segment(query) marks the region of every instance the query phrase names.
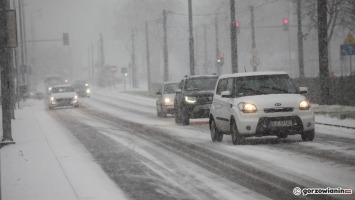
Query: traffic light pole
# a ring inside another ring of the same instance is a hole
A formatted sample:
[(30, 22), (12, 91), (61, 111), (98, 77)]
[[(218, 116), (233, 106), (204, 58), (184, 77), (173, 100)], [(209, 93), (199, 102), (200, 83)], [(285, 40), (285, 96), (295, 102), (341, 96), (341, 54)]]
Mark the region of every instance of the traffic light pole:
[(220, 66), (219, 65), (217, 61), (218, 60), (220, 55), (219, 48), (219, 40), (218, 29), (218, 25), (217, 14), (215, 17), (215, 28), (216, 44), (216, 63), (215, 61), (217, 73), (218, 74), (220, 75), (222, 71)]

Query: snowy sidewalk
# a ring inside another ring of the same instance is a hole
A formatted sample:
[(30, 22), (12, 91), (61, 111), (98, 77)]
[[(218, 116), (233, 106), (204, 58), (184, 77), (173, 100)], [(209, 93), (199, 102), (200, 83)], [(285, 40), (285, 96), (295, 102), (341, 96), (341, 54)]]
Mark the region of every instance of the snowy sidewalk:
[(12, 120), (12, 135), (16, 144), (3, 146), (1, 149), (1, 200), (66, 200), (89, 199), (105, 200), (112, 199), (126, 199), (124, 195), (120, 190), (93, 160), (89, 153), (81, 145), (75, 138), (49, 116), (42, 101), (30, 100), (23, 105), (21, 109), (16, 110), (16, 120)]

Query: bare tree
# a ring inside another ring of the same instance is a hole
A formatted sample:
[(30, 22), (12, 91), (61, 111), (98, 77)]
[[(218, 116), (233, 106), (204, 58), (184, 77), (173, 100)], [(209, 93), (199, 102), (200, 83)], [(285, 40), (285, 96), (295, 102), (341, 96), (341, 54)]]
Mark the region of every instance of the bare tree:
[[(328, 35), (327, 36), (328, 42), (330, 41), (337, 27), (344, 27), (350, 30), (355, 30), (355, 23), (352, 22), (355, 20), (355, 0), (327, 0), (327, 31)], [(305, 17), (310, 21), (308, 33), (312, 29), (318, 27), (317, 1), (311, 0), (304, 0), (302, 3), (302, 12)]]

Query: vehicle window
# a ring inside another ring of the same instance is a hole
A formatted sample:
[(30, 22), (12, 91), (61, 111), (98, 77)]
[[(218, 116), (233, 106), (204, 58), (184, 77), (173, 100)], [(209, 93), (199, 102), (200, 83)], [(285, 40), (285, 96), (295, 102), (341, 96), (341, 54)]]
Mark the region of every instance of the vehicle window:
[(56, 87), (52, 89), (52, 93), (59, 93), (70, 92), (74, 92), (74, 88), (72, 87)]
[(184, 81), (182, 80), (179, 85), (179, 89), (182, 89), (183, 87)]
[(226, 89), (227, 83), (227, 79), (223, 79), (219, 80), (216, 92), (217, 95), (220, 95), (222, 91), (225, 91)]
[(216, 82), (217, 82), (217, 77), (200, 77), (202, 78), (198, 78), (190, 79), (186, 80), (185, 89), (188, 91), (195, 91), (210, 90), (214, 90)]
[(232, 95), (233, 91), (234, 83), (233, 85), (234, 81), (234, 78), (230, 78), (226, 80), (228, 81), (227, 82), (226, 87), (224, 91), (229, 91)]
[(292, 82), (288, 75), (269, 75), (240, 77), (236, 79), (235, 88), (235, 93), (237, 97), (240, 96), (263, 95), (268, 94), (277, 94), (292, 93), (296, 93), (298, 92), (296, 87), (295, 86)]
[(168, 94), (175, 93), (176, 91), (179, 87), (179, 83), (168, 83), (170, 84), (165, 84), (164, 90), (163, 92), (164, 94)]

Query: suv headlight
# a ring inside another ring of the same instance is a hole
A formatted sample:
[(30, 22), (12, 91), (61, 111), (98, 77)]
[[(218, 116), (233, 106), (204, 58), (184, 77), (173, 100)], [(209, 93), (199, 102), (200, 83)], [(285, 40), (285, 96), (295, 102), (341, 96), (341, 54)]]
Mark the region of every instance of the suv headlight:
[(186, 96), (185, 97), (185, 101), (188, 103), (193, 104), (197, 102), (197, 98), (196, 97)]
[(255, 113), (257, 111), (257, 107), (255, 105), (248, 103), (241, 102), (243, 103), (239, 103), (238, 106), (241, 111), (245, 113)]
[(310, 108), (310, 103), (306, 100), (304, 100), (300, 102), (299, 107), (300, 110), (309, 110)]
[(171, 103), (173, 101), (169, 98), (165, 98), (164, 101), (166, 104)]
[(56, 100), (55, 99), (52, 95), (50, 98), (50, 102), (51, 100), (52, 102)]
[(86, 92), (87, 93), (89, 94), (91, 92), (90, 89), (87, 89)]

